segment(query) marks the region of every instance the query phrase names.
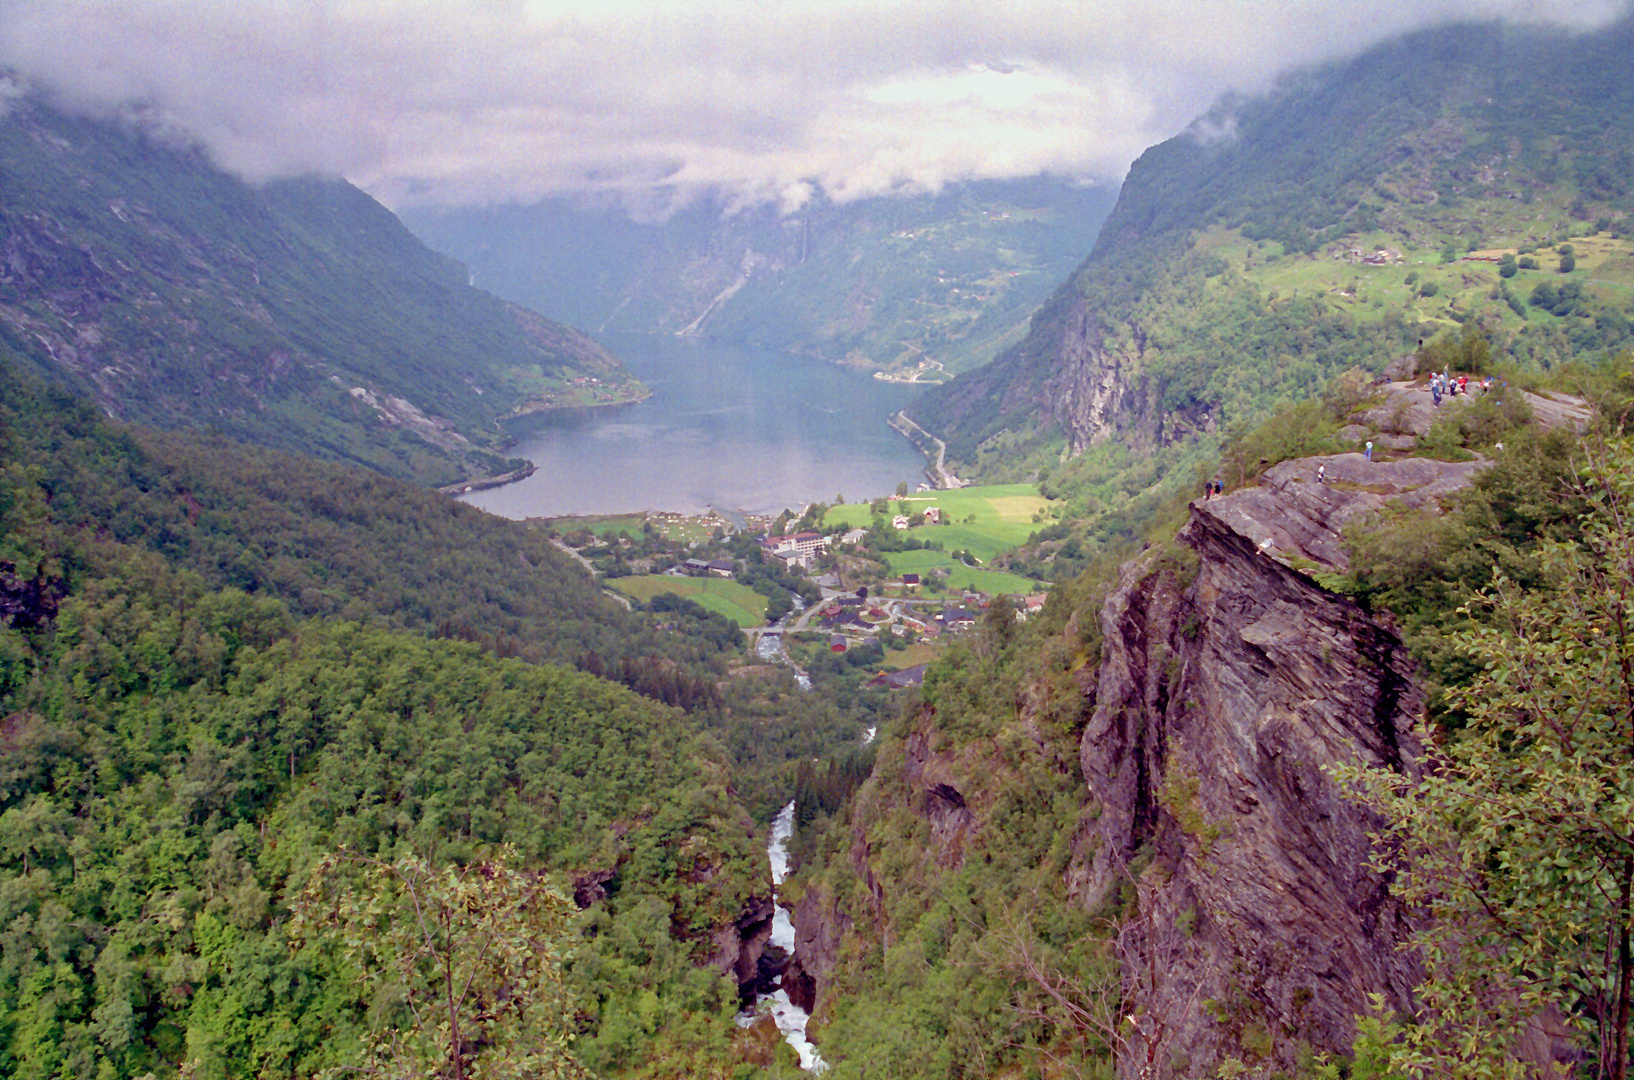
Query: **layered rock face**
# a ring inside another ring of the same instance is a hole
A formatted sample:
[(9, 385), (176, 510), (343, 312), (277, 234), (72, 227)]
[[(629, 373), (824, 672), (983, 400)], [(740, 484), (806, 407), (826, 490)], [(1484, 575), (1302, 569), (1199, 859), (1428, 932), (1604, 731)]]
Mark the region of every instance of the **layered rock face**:
[(1109, 342), (1091, 305), (1081, 300), (1073, 305), (1064, 321), (1056, 348), (1057, 359), (1043, 385), (1039, 405), (1067, 437), (1069, 453), (1075, 455), (1108, 439), (1119, 438), (1132, 448), (1151, 449), (1216, 429), (1215, 411), (1207, 406), (1167, 410), (1161, 405), (1163, 386), (1143, 369), (1147, 346), (1146, 332), (1137, 321), (1128, 323), (1130, 338), (1124, 344)]
[(1058, 345), (1059, 360), (1044, 387), (1044, 406), (1067, 435), (1070, 452), (1075, 454), (1116, 434), (1121, 426), (1141, 424), (1151, 411), (1146, 378), (1131, 375), (1138, 370), (1145, 339), (1137, 336), (1134, 349), (1128, 352), (1109, 346), (1089, 306), (1081, 301), (1073, 306), (1063, 326)]
[(750, 898), (736, 920), (717, 927), (713, 936), (714, 950), (709, 963), (724, 974), (732, 974), (739, 988), (740, 998), (747, 1002), (760, 992), (782, 971), (787, 958), (781, 955), (781, 950), (769, 945), (773, 927), (774, 902), (770, 896), (755, 896)]
[[(1407, 1008), (1421, 973), (1414, 957), (1400, 948), (1407, 936), (1406, 913), (1369, 866), (1376, 820), (1348, 800), (1327, 769), (1354, 761), (1415, 776), (1420, 753), (1410, 733), (1425, 704), (1406, 650), (1385, 613), (1374, 616), (1317, 583), (1322, 574), (1347, 568), (1341, 529), (1391, 505), (1437, 514), (1441, 500), (1469, 484), (1485, 464), (1412, 458), (1372, 461), (1352, 453), (1284, 462), (1268, 470), (1257, 485), (1193, 504), (1191, 520), (1175, 542), (1128, 564), (1100, 610), (1100, 663), (1076, 677), (1089, 713), (1077, 754), (1087, 807), (1065, 880), (1074, 900), (1118, 925), (1123, 984), (1118, 1071), (1126, 1079), (1211, 1076), (1228, 1057), (1244, 1062), (1252, 1075), (1294, 1074), (1309, 1051), (1347, 1053), (1375, 993), (1394, 1009)], [(921, 873), (955, 869), (990, 841), (990, 794), (999, 784), (982, 742), (952, 739), (927, 719), (903, 737), (900, 760), (884, 767), (899, 783), (892, 797), (927, 824), (910, 857)], [(821, 1010), (847, 942), (860, 935), (891, 944), (883, 898), (900, 884), (877, 878), (869, 825), (878, 808), (857, 815), (847, 862), (859, 888), (846, 906), (821, 883), (808, 889), (794, 915), (798, 944), (784, 983), (804, 1006)]]
[[(1393, 496), (1439, 494), (1467, 483), (1472, 467), (1413, 461), (1372, 464), (1343, 456), (1286, 463), (1267, 476), (1265, 486), (1198, 503), (1176, 546), (1129, 565), (1101, 613), (1104, 645), (1093, 716), (1082, 741), (1082, 771), (1100, 812), (1072, 874), (1083, 902), (1132, 913), (1120, 943), (1128, 1018), (1118, 1071), (1127, 1078), (1207, 1075), (1228, 1056), (1261, 1070), (1291, 1069), (1304, 1049), (1347, 1051), (1354, 1036), (1354, 1019), (1379, 992), (1395, 1007), (1405, 1006), (1418, 975), (1415, 961), (1397, 948), (1404, 935), (1404, 913), (1369, 867), (1371, 819), (1346, 798), (1326, 768), (1351, 761), (1413, 774), (1419, 754), (1408, 733), (1423, 704), (1402, 643), (1388, 627), (1291, 567), (1299, 558), (1331, 565), (1341, 561), (1337, 525)], [(1315, 484), (1315, 465), (1326, 464), (1329, 478), (1366, 467), (1368, 483)]]

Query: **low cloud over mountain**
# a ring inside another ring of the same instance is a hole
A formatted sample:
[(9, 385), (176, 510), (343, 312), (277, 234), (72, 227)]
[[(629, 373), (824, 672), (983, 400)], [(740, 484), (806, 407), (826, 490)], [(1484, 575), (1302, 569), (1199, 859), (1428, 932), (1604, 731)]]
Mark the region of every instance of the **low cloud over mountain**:
[(1263, 91), (1282, 70), (1350, 53), (1402, 31), (1460, 19), (1546, 20), (1577, 30), (1605, 23), (1624, 9), (1623, 0), (1418, 0), (1339, 5), (1323, 0), (1248, 3), (1116, 0), (1094, 4), (530, 3), (493, 0), (455, 5), (384, 0), (242, 3), (192, 0), (19, 0), (0, 19), (0, 65), (74, 106), (98, 110), (133, 107), (202, 141), (222, 164), (254, 179), (312, 170), (343, 174), (391, 204), (513, 202), (572, 192), (612, 194), (653, 214), (705, 187), (733, 191), (745, 202), (796, 205), (820, 192), (837, 199), (936, 187), (951, 180), (1053, 174), (1115, 181), (1144, 147), (1176, 133), (1224, 91)]

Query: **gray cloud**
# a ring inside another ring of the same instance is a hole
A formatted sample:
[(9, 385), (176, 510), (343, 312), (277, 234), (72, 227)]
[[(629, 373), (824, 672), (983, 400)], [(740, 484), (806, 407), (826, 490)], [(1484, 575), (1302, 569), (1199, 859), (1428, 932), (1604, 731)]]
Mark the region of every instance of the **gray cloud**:
[(1618, 16), (1626, 0), (1383, 0), (1355, 5), (1323, 0), (1101, 0), (1097, 3), (957, 2), (554, 3), (493, 0), (15, 0), (0, 14), (0, 63), (73, 107), (104, 111), (139, 103), (144, 112), (201, 140), (223, 166), (255, 179), (314, 170), (342, 174), (391, 204), (515, 202), (561, 193), (611, 193), (641, 204), (723, 187), (744, 202), (798, 204), (819, 191), (837, 199), (936, 187), (951, 180), (1053, 174), (1116, 181), (1142, 149), (1183, 129), (1225, 91), (1264, 91), (1281, 71), (1354, 52), (1399, 32), (1455, 20), (1505, 18), (1591, 28)]

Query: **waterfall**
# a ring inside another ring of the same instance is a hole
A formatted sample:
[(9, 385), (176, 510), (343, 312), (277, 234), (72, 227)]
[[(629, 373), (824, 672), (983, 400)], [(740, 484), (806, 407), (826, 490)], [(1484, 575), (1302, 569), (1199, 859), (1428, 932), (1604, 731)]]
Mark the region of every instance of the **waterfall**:
[[(792, 955), (795, 943), (795, 935), (791, 912), (782, 904), (775, 891), (787, 877), (789, 869), (788, 842), (793, 835), (795, 804), (792, 800), (773, 819), (767, 851), (774, 888), (775, 911), (770, 943)], [(828, 1067), (806, 1035), (807, 1013), (792, 1003), (779, 975), (773, 993), (761, 997), (749, 1019), (763, 1011), (769, 1012), (786, 1041), (798, 1054), (801, 1067), (814, 1074), (823, 1072)]]

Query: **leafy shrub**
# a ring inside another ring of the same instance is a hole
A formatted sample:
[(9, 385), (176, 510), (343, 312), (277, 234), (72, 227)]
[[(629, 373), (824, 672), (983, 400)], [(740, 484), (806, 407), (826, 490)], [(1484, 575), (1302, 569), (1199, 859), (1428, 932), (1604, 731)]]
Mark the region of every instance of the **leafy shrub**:
[(1336, 448), (1333, 440), (1337, 427), (1328, 408), (1322, 402), (1307, 401), (1283, 405), (1261, 424), (1250, 430), (1237, 429), (1230, 433), (1221, 452), (1221, 475), (1230, 485), (1240, 486), (1254, 479), (1279, 462), (1305, 456), (1331, 452)]

